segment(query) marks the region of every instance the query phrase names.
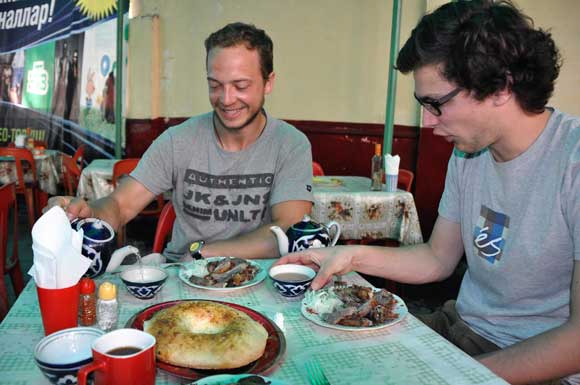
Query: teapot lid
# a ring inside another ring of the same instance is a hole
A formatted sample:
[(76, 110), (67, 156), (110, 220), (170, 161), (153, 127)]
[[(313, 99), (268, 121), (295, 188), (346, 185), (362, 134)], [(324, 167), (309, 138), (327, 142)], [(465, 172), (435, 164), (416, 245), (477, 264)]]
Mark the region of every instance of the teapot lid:
[(299, 222), (291, 226), (292, 229), (300, 231), (317, 231), (323, 228), (321, 225), (311, 220), (310, 216), (306, 214), (305, 214), (302, 220)]
[(115, 237), (115, 233), (111, 225), (103, 220), (96, 218), (85, 218), (80, 220), (73, 223), (73, 225), (76, 230), (83, 229), (84, 237), (93, 241), (98, 242), (107, 242), (111, 241)]

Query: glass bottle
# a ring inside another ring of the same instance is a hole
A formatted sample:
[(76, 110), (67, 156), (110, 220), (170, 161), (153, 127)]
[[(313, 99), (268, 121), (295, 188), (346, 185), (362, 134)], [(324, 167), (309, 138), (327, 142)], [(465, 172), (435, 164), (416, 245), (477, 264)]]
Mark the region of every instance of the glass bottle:
[(96, 324), (97, 320), (97, 302), (95, 290), (96, 288), (95, 284), (93, 280), (85, 277), (81, 279), (80, 292), (79, 315), (79, 324), (82, 326), (92, 326)]
[(34, 147), (34, 139), (31, 134), (31, 130), (29, 126), (26, 130), (26, 141), (25, 146), (28, 150), (33, 151)]
[(381, 191), (382, 189), (383, 175), (384, 173), (382, 160), (381, 145), (380, 143), (375, 143), (375, 153), (372, 158), (371, 163), (371, 181), (372, 179), (371, 188), (372, 191)]
[(116, 286), (112, 283), (105, 281), (99, 287), (97, 305), (97, 323), (99, 328), (107, 332), (116, 328), (119, 310), (116, 295)]

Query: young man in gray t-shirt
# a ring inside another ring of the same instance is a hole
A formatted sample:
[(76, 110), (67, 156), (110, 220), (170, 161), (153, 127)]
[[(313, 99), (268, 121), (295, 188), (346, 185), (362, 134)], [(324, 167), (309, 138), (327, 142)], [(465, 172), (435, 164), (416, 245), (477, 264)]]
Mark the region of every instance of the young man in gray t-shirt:
[(468, 265), (457, 301), (449, 301), (439, 310), (420, 319), (511, 384), (579, 384), (580, 364), (580, 118), (546, 107), (560, 69), (559, 54), (549, 33), (534, 28), (530, 20), (510, 3), (473, 0), (448, 3), (422, 18), (399, 53), (396, 67), (404, 73), (412, 72), (415, 80), (415, 97), (424, 108), (423, 124), (456, 146), (449, 163), (444, 193), (439, 208), (439, 217), (428, 243), (404, 248), (386, 248), (362, 246), (318, 249), (283, 257), (277, 264), (289, 263), (320, 264), (321, 268), (311, 287), (317, 290), (336, 273), (341, 274), (353, 270), (405, 283), (419, 284), (440, 281), (450, 276), (465, 252)]
[(151, 145), (132, 174), (108, 197), (92, 202), (66, 197), (53, 198), (48, 206), (57, 204), (66, 207), (69, 217), (96, 217), (106, 220), (115, 228), (125, 224), (138, 214), (160, 193), (171, 191), (176, 214), (172, 240), (165, 251), (168, 257), (181, 257), (191, 242), (203, 240), (205, 244), (201, 253), (205, 257), (225, 255), (247, 258), (266, 258), (279, 256), (276, 240), (269, 229), (270, 224), (286, 228), (299, 221), (310, 212), (313, 198), (311, 190), (312, 172), (312, 160), (310, 144), (304, 134), (284, 122), (267, 116), (263, 108), (265, 96), (271, 92), (274, 84), (272, 42), (265, 32), (251, 25), (240, 23), (231, 23), (208, 37), (205, 42), (209, 98), (214, 112), (192, 118), (180, 125), (167, 130)]

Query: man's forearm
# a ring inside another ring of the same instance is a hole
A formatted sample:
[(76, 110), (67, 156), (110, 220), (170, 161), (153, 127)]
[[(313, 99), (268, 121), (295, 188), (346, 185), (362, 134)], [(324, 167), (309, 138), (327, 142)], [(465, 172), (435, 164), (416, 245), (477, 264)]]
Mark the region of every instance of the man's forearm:
[(202, 253), (204, 257), (223, 256), (235, 256), (240, 258), (253, 259), (275, 258), (279, 256), (278, 245), (276, 239), (269, 228), (272, 225), (265, 225), (249, 233), (232, 238), (227, 240), (223, 240), (209, 243), (203, 248)]
[(457, 264), (459, 258), (451, 258), (448, 260), (441, 260), (435, 256), (429, 244), (424, 244), (402, 247), (397, 247), (361, 246), (351, 249), (354, 251), (353, 266), (354, 270), (363, 273), (382, 277), (391, 280), (403, 283), (416, 284), (421, 284), (434, 282), (442, 280), (448, 277)]
[(560, 327), (551, 330), (506, 348), (499, 351), (477, 357), (478, 361), (511, 384), (523, 384), (540, 382), (563, 377), (580, 372), (580, 351), (578, 347), (580, 343), (580, 326), (567, 323)]

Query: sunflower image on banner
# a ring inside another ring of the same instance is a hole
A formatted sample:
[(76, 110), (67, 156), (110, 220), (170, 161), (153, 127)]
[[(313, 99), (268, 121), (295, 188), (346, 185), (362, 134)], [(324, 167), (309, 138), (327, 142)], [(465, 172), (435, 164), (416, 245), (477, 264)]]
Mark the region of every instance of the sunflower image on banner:
[(106, 17), (116, 11), (116, 0), (76, 0), (76, 4), (80, 9), (81, 13), (88, 16), (92, 19), (101, 19)]

